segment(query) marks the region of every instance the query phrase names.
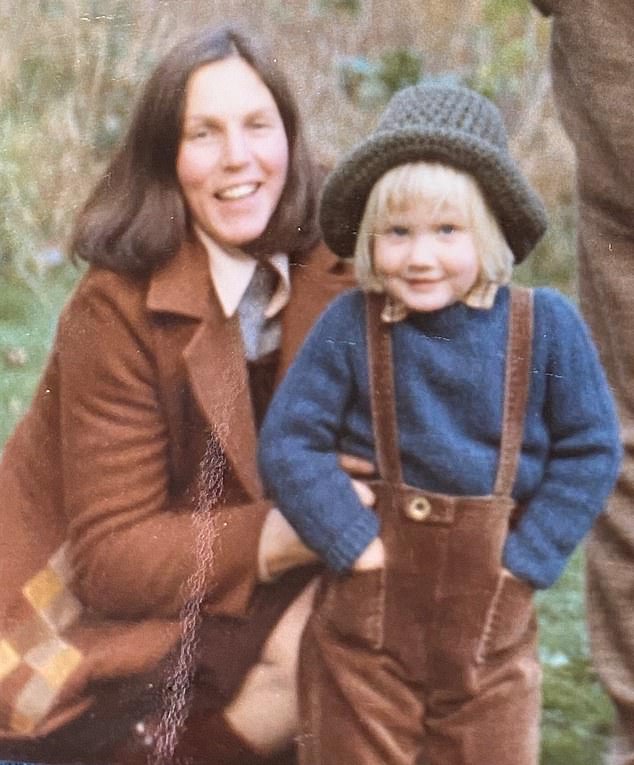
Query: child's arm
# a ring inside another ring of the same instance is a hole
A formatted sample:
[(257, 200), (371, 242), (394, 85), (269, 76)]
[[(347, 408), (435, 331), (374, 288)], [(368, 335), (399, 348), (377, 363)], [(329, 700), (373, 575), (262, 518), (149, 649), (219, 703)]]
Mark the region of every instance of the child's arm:
[(357, 291), (343, 296), (334, 302), (314, 327), (272, 402), (260, 434), (259, 458), (262, 475), (267, 491), (306, 544), (313, 549), (334, 570), (344, 570), (352, 567), (362, 553), (378, 535), (379, 523), (375, 514), (360, 501), (348, 475), (340, 467), (337, 456), (339, 441), (348, 402), (356, 393), (355, 375), (367, 372), (363, 296)]
[[(273, 580), (290, 569), (310, 564), (318, 560), (317, 554), (303, 543), (297, 533), (277, 508), (271, 508), (262, 527), (258, 555), (258, 568), (260, 581), (268, 582)], [(385, 556), (382, 541), (376, 537), (354, 563), (354, 568), (358, 570), (378, 568), (384, 564)], [(360, 501), (367, 507), (373, 506), (376, 499), (373, 491), (362, 481), (351, 478), (351, 482)], [(346, 465), (350, 463), (349, 455), (340, 455), (339, 464), (348, 472)], [(371, 466), (373, 473), (375, 468)]]
[(511, 531), (504, 550), (503, 564), (516, 576), (540, 588), (548, 587), (559, 577), (569, 556), (593, 524), (616, 480), (621, 454), (617, 421), (612, 398), (595, 350), (585, 325), (574, 307), (559, 294), (551, 290), (537, 290), (535, 298), (535, 344), (546, 343), (548, 347), (547, 370), (534, 370), (533, 374), (547, 374), (544, 415), (551, 435), (550, 453), (539, 490), (526, 504), (517, 527)]

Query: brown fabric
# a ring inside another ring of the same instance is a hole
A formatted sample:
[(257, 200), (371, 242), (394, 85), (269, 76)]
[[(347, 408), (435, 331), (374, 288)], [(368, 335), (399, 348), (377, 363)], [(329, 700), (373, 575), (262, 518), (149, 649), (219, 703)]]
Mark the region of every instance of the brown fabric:
[[(201, 714), (193, 714), (188, 719), (173, 757), (170, 761), (174, 765), (296, 765), (295, 751), (289, 750), (269, 757), (255, 753), (248, 745), (231, 727), (222, 714), (215, 712), (206, 712)], [(151, 722), (138, 731), (136, 736), (128, 738), (125, 744), (112, 753), (106, 765), (146, 765), (153, 760), (151, 756), (151, 745), (156, 729)]]
[(510, 327), (506, 357), (507, 370), (505, 380), (503, 420), (504, 424), (500, 449), (500, 462), (493, 493), (497, 495), (507, 496), (511, 494), (520, 458), (524, 427), (524, 417), (530, 385), (531, 368), (530, 364), (533, 329), (533, 293), (529, 289), (511, 286)]
[(269, 757), (255, 753), (230, 727), (223, 716), (213, 714), (211, 715), (199, 715), (188, 720), (175, 754), (175, 762), (186, 762), (190, 765), (294, 765), (296, 761), (294, 752), (288, 751)]
[(634, 590), (634, 372), (634, 125), (631, 112), (634, 95), (634, 3), (629, 0), (558, 0), (554, 4), (551, 47), (553, 87), (562, 122), (575, 147), (577, 158), (579, 287), (582, 311), (589, 323), (619, 407), (624, 448), (622, 473), (606, 512), (600, 516), (587, 543), (587, 591), (588, 617), (594, 665), (616, 709), (616, 734), (609, 765), (634, 765), (634, 612), (631, 601)]
[(276, 350), (259, 359), (248, 363), (248, 374), (250, 391), (256, 427), (258, 432), (274, 392), (276, 378), (279, 361), (279, 351)]
[[(197, 647), (197, 671), (196, 682), (205, 697), (197, 705), (221, 709), (233, 698), (249, 668), (255, 664), (266, 639), (297, 595), (316, 574), (316, 567), (309, 566), (291, 571), (276, 581), (275, 586), (259, 585), (255, 588), (245, 617), (217, 616), (202, 620), (199, 630), (199, 643)], [(210, 689), (204, 694), (204, 688)]]
[(391, 334), (391, 326), (380, 319), (387, 299), (383, 294), (368, 293), (366, 298), (369, 368), (371, 377), (370, 386), (373, 397), (373, 433), (378, 470), (383, 479), (394, 484), (402, 483), (402, 470), (398, 447), (398, 436), (394, 385)]
[[(0, 469), (0, 495), (3, 503), (0, 553), (0, 639), (15, 635), (24, 598), (23, 585), (44, 569), (63, 542), (73, 581), (62, 580), (61, 589), (79, 598), (84, 610), (65, 637), (81, 652), (77, 668), (64, 678), (56, 710), (28, 735), (50, 731), (87, 707), (93, 682), (142, 674), (156, 666), (178, 639), (180, 609), (187, 595), (183, 585), (196, 569), (196, 525), (192, 519), (198, 467), (210, 432), (217, 441), (220, 453), (217, 481), (223, 485), (221, 503), (212, 510), (214, 550), (204, 581), (206, 618), (217, 612), (240, 620), (249, 609), (257, 576), (257, 549), (261, 525), (271, 504), (263, 497), (256, 466), (256, 433), (238, 319), (225, 320), (212, 288), (204, 249), (190, 242), (162, 270), (143, 280), (93, 267), (81, 281), (61, 316), (56, 340), (31, 408), (7, 444)], [(318, 247), (303, 265), (292, 266), (292, 299), (284, 312), (278, 381), (317, 315), (340, 290), (351, 286), (351, 276), (324, 247)], [(0, 650), (0, 664), (10, 672), (0, 677), (0, 738), (10, 736), (12, 709), (7, 709), (3, 683), (13, 682), (13, 653)], [(245, 620), (245, 628), (262, 644), (267, 634), (258, 634), (256, 617)]]
[[(537, 633), (532, 588), (501, 571), (501, 555), (515, 505), (509, 494), (480, 497), (448, 497), (381, 479), (374, 485), (386, 558), (386, 568), (341, 576), (327, 574), (303, 639), (300, 686), (301, 717), (300, 760), (304, 765), (468, 765), (536, 765), (538, 756), (541, 671), (537, 659)], [(531, 303), (524, 291), (513, 290), (506, 370), (506, 390), (515, 391), (504, 410), (497, 484), (510, 492), (514, 480), (521, 440), (530, 356)], [(377, 427), (378, 454), (395, 450), (394, 404), (385, 400), (393, 371), (382, 363), (384, 347), (374, 347), (372, 381), (373, 418)], [(379, 337), (388, 341), (388, 333), (376, 334), (381, 303), (372, 298), (368, 312), (369, 344)], [(384, 464), (394, 466), (397, 454), (385, 455)]]

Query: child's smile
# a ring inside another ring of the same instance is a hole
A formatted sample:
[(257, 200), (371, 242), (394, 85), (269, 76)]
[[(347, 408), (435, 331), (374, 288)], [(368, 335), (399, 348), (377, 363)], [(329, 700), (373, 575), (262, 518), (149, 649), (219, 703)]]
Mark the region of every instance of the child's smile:
[(440, 310), (463, 298), (475, 284), (480, 270), (480, 262), (472, 230), (461, 210), (450, 203), (446, 202), (439, 205), (417, 204), (389, 214), (387, 219), (376, 234), (373, 251), (375, 273), (383, 280), (386, 292), (411, 310), (424, 312)]

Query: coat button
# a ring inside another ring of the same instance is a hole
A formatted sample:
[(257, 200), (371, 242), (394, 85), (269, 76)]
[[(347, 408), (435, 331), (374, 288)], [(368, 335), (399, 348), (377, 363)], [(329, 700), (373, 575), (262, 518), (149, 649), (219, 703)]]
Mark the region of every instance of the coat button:
[(423, 521), (430, 515), (432, 507), (430, 502), (425, 496), (416, 496), (410, 500), (405, 509), (405, 515), (412, 520), (419, 522)]

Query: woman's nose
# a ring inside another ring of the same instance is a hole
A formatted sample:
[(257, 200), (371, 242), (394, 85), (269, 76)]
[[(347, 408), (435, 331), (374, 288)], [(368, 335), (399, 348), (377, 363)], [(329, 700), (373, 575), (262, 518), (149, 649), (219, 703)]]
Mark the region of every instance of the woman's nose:
[(224, 154), (223, 158), (225, 166), (230, 167), (239, 167), (248, 162), (250, 154), (247, 138), (244, 131), (240, 128), (232, 128), (227, 130), (225, 137), (224, 150)]

